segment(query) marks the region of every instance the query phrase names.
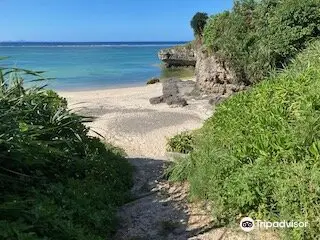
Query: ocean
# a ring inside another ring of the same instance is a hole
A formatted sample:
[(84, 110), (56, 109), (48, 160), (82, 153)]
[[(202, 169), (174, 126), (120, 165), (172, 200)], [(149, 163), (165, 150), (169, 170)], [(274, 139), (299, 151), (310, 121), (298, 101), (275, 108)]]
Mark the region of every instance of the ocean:
[(11, 66), (33, 70), (46, 71), (44, 75), (46, 77), (55, 79), (47, 81), (48, 87), (57, 90), (86, 90), (144, 85), (149, 78), (161, 75), (160, 61), (156, 53), (161, 49), (185, 43), (186, 42), (88, 42), (84, 43), (78, 42), (58, 42), (38, 42), (34, 43), (28, 42), (10, 42), (0, 43), (0, 57), (9, 57), (8, 59), (0, 61), (0, 66)]

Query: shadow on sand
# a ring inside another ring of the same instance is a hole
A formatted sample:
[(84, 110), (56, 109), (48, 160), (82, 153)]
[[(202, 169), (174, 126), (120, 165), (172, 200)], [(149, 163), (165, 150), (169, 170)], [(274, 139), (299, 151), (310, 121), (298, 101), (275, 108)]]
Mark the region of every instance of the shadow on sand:
[(190, 214), (187, 207), (186, 188), (182, 186), (174, 186), (167, 181), (163, 176), (164, 169), (168, 162), (160, 159), (132, 158), (127, 158), (135, 168), (134, 183), (132, 190), (133, 199), (121, 208), (118, 213), (119, 221), (119, 228), (113, 239), (118, 240), (161, 240), (165, 239), (172, 240), (181, 240), (190, 239), (200, 234), (204, 233), (213, 229), (215, 227), (207, 226), (189, 229), (187, 226), (189, 221)]

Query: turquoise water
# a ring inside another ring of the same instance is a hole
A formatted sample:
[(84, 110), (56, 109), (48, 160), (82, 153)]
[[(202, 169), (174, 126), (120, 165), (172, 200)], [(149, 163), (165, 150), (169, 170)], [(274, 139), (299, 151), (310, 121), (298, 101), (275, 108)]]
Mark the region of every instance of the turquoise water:
[(180, 44), (175, 42), (165, 43), (0, 43), (0, 56), (7, 56), (11, 58), (0, 62), (0, 66), (14, 66), (34, 70), (42, 70), (46, 71), (45, 76), (54, 78), (56, 79), (48, 81), (49, 87), (58, 90), (76, 90), (108, 88), (125, 86), (144, 85), (149, 78), (160, 75), (161, 69), (159, 66), (160, 62), (156, 54), (160, 49)]

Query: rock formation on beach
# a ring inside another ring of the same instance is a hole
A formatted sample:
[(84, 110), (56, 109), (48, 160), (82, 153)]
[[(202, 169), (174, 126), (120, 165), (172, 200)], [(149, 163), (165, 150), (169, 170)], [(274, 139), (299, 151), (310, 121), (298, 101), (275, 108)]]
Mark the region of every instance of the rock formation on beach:
[(154, 77), (150, 79), (149, 79), (146, 84), (148, 85), (158, 83), (160, 82), (160, 79), (158, 78)]
[(195, 54), (192, 48), (191, 47), (183, 46), (179, 46), (175, 47), (166, 49), (163, 49), (158, 52), (158, 56), (160, 60), (164, 62), (166, 67), (170, 68), (171, 67), (191, 67), (189, 66), (195, 67), (196, 63), (196, 59)]
[[(242, 83), (238, 83), (234, 72), (229, 68), (227, 63), (221, 60), (213, 54), (208, 54), (206, 50), (202, 47), (190, 47), (190, 44), (185, 46), (181, 46), (160, 50), (158, 54), (160, 60), (164, 62), (166, 67), (182, 67), (195, 66), (196, 82), (195, 86), (197, 90), (206, 94), (210, 95), (210, 104), (217, 104), (234, 93), (246, 89), (246, 86)], [(153, 99), (149, 102), (160, 101), (160, 100)], [(165, 102), (167, 100), (161, 100)]]
[(189, 94), (194, 90), (195, 86), (195, 82), (193, 81), (182, 81), (178, 79), (174, 78), (171, 78), (163, 83), (163, 90), (162, 88), (163, 95), (156, 97), (152, 98), (149, 100), (151, 104), (155, 105), (156, 104), (162, 103), (166, 103), (171, 106), (178, 106), (182, 107), (188, 105), (185, 96)]

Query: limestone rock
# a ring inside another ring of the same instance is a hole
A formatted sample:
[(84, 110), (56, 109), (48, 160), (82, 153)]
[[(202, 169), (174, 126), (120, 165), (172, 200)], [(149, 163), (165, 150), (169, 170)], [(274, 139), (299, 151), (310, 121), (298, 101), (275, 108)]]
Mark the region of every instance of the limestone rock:
[(183, 98), (178, 97), (180, 96), (173, 96), (175, 97), (171, 97), (166, 100), (166, 103), (170, 106), (174, 106), (183, 107), (187, 105), (188, 105), (186, 100)]
[(196, 80), (196, 85), (194, 82), (190, 81), (183, 83), (183, 81), (176, 81), (172, 84), (168, 82), (169, 85), (164, 85), (164, 102), (170, 103), (174, 101), (172, 100), (167, 101), (168, 96), (166, 94), (174, 96), (177, 95), (181, 98), (189, 99), (188, 97), (192, 96), (194, 98), (201, 98), (201, 96), (208, 95), (207, 99), (211, 99), (209, 103), (218, 104), (226, 98), (237, 92), (245, 90), (248, 87), (242, 82), (237, 81), (237, 77), (235, 73), (231, 68), (226, 61), (221, 60), (218, 56), (213, 53), (209, 54), (205, 48), (200, 46), (191, 48), (184, 46), (179, 46), (173, 48), (161, 50), (158, 54), (160, 59), (165, 63), (167, 67), (180, 66), (195, 66)]
[(158, 83), (160, 82), (160, 79), (158, 78), (152, 77), (154, 78), (152, 78), (147, 81), (147, 85)]
[(160, 97), (154, 97), (149, 99), (150, 104), (155, 105), (155, 104), (159, 104), (164, 102), (164, 100), (163, 96), (158, 96)]
[(194, 49), (183, 46), (178, 46), (176, 47), (165, 49), (163, 49), (158, 52), (158, 56), (160, 60), (164, 62), (166, 67), (170, 68), (171, 67), (186, 67), (193, 66), (193, 68), (196, 64), (196, 59)]
[(195, 71), (196, 73), (197, 85), (201, 91), (218, 96), (222, 95), (225, 96), (229, 96), (234, 93), (245, 89), (245, 85), (242, 83), (238, 83), (235, 74), (225, 61), (220, 60), (216, 55), (212, 54), (208, 54), (203, 48), (199, 48), (196, 52), (196, 59), (197, 59)]
[[(152, 104), (157, 104), (165, 102), (166, 103), (171, 106), (177, 106), (182, 107), (188, 105), (186, 99), (185, 100), (184, 95), (188, 90), (192, 91), (191, 84), (192, 83), (181, 83), (182, 81), (178, 79), (173, 78), (164, 82), (162, 91), (163, 95), (158, 97), (151, 98), (149, 101)], [(193, 82), (193, 88), (194, 86), (195, 85)]]

